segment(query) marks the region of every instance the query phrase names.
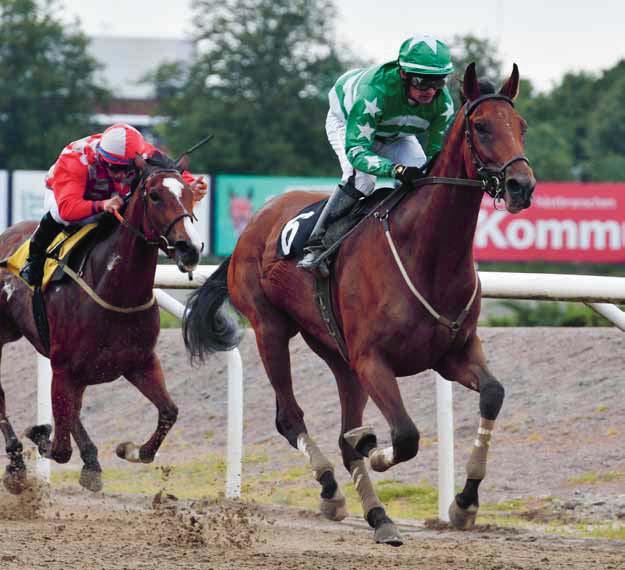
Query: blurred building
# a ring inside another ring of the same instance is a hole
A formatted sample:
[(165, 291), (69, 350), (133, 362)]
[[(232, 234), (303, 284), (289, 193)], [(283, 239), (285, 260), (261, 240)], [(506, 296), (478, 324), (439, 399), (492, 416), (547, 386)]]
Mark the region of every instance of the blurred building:
[(116, 122), (126, 122), (141, 130), (148, 139), (156, 143), (153, 127), (165, 118), (156, 115), (156, 103), (154, 89), (147, 77), (162, 64), (177, 61), (189, 61), (194, 57), (195, 49), (193, 41), (185, 39), (126, 37), (110, 36), (97, 36), (90, 39), (89, 52), (102, 66), (98, 74), (99, 83), (111, 91), (113, 98), (107, 106), (99, 109), (94, 116), (94, 125), (104, 127)]

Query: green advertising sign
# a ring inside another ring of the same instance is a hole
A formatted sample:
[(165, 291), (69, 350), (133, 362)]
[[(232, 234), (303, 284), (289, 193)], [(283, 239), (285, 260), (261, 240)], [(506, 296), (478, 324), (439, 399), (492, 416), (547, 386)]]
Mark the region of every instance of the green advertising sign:
[(254, 213), (260, 209), (269, 199), (288, 191), (298, 190), (331, 192), (339, 182), (339, 178), (323, 177), (316, 178), (308, 177), (229, 175), (218, 175), (214, 177), (213, 230), (213, 254), (220, 256), (229, 255), (232, 251), (239, 235)]

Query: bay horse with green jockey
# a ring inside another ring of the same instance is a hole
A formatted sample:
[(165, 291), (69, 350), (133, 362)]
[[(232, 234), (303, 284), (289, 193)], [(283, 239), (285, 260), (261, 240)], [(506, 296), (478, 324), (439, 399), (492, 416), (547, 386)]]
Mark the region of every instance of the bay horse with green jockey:
[[(52, 370), (52, 407), (54, 426), (35, 426), (27, 430), (27, 436), (36, 443), (41, 454), (60, 463), (68, 462), (72, 454), (70, 436), (74, 438), (84, 463), (79, 484), (95, 492), (102, 488), (101, 471), (97, 450), (79, 418), (86, 386), (110, 382), (123, 376), (158, 408), (158, 423), (151, 437), (141, 446), (126, 441), (117, 447), (117, 456), (133, 462), (151, 462), (165, 437), (177, 419), (178, 411), (167, 390), (160, 362), (154, 351), (160, 327), (159, 309), (155, 302), (153, 291), (159, 248), (175, 260), (181, 272), (192, 272), (197, 265), (202, 244), (193, 222), (193, 191), (180, 174), (186, 166), (161, 155), (147, 159), (136, 157), (135, 162), (138, 173), (137, 186), (130, 196), (120, 223), (91, 249), (80, 270), (81, 277), (53, 283), (43, 292), (49, 326), (49, 349), (40, 337), (33, 312), (33, 294), (25, 282), (7, 269), (0, 267), (0, 355), (4, 344), (26, 337), (40, 354), (49, 357)], [(0, 430), (4, 436), (9, 460), (3, 481), (9, 491), (17, 494), (23, 490), (27, 480), (22, 446), (9, 419), (4, 393), (0, 383)], [(32, 233), (36, 222), (21, 222), (7, 229), (0, 237), (0, 259), (8, 258)]]
[[(504, 399), (504, 388), (489, 370), (476, 330), (480, 308), (480, 284), (473, 257), (473, 241), (484, 191), (503, 203), (510, 214), (528, 208), (536, 181), (524, 153), (525, 122), (512, 104), (519, 90), (519, 74), (516, 65), (499, 92), (482, 85), (472, 64), (466, 69), (463, 85), (464, 103), (426, 180), (422, 180), (398, 202), (392, 194), (345, 239), (333, 263), (331, 279), (332, 303), (345, 348), (345, 359), (315, 304), (315, 277), (297, 268), (294, 260), (278, 258), (276, 251), (282, 228), (306, 206), (320, 199), (317, 193), (289, 192), (271, 201), (254, 216), (241, 235), (232, 254), (190, 300), (184, 327), (185, 340), (193, 357), (202, 357), (209, 352), (231, 347), (238, 339), (234, 321), (228, 320), (220, 308), (226, 299), (251, 322), (262, 361), (277, 396), (276, 426), (280, 433), (309, 459), (314, 476), (321, 486), (321, 511), (335, 521), (346, 516), (345, 501), (334, 476), (333, 467), (308, 433), (303, 412), (293, 393), (288, 342), (297, 332), (330, 367), (338, 385), (342, 419), (339, 443), (345, 468), (351, 475), (376, 541), (399, 546), (403, 539), (376, 494), (364, 460), (377, 472), (413, 458), (418, 452), (419, 431), (405, 409), (396, 378), (434, 369), (442, 376), (479, 393), (480, 420), (467, 468), (466, 484), (450, 506), (450, 519), (457, 528), (472, 527), (478, 508), (478, 488), (485, 475), (487, 454), (493, 428)], [(379, 447), (372, 429), (363, 425), (363, 411), (370, 396), (390, 425), (391, 447)]]

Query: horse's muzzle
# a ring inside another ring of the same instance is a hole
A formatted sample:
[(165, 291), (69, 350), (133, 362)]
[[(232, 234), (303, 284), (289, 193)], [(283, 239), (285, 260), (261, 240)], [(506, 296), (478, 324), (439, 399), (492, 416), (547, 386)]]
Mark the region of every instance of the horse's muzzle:
[(197, 267), (200, 257), (200, 253), (196, 246), (190, 242), (182, 241), (177, 241), (174, 245), (175, 259), (179, 270), (183, 272), (191, 272)]
[(517, 212), (523, 209), (530, 207), (532, 195), (536, 184), (536, 180), (532, 174), (518, 173), (507, 177), (506, 176), (505, 185), (507, 197), (506, 202), (509, 211), (513, 212)]

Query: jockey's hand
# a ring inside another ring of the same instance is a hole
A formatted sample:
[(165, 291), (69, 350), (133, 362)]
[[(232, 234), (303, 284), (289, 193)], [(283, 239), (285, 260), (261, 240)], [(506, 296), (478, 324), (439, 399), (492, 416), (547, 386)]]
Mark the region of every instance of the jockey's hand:
[(120, 209), (123, 205), (123, 199), (119, 195), (115, 195), (115, 196), (103, 201), (102, 206), (103, 210), (108, 213), (112, 213)]
[(191, 184), (191, 188), (193, 195), (193, 201), (198, 202), (202, 200), (206, 195), (208, 191), (208, 185), (203, 177), (199, 177)]
[(423, 178), (425, 175), (424, 171), (421, 167), (409, 166), (405, 166), (401, 164), (396, 164), (393, 168), (393, 177), (405, 183), (409, 184), (414, 182), (419, 179)]

